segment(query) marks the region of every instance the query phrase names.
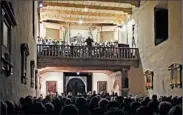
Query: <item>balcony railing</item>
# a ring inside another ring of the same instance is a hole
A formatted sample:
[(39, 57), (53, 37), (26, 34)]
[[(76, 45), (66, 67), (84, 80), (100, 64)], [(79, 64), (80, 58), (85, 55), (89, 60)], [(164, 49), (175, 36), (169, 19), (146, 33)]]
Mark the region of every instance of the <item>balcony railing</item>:
[(95, 59), (112, 60), (137, 60), (138, 58), (138, 50), (137, 48), (133, 48), (117, 47), (96, 47), (80, 46), (62, 45), (39, 45), (41, 44), (37, 45), (37, 53), (38, 57), (46, 56), (53, 57), (77, 59)]

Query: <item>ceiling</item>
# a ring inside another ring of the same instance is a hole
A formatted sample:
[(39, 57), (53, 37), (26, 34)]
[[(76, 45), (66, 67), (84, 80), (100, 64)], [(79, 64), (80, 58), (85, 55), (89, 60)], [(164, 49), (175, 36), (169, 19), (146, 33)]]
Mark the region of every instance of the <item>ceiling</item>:
[(67, 24), (78, 25), (78, 24), (82, 19), (82, 24), (86, 26), (87, 25), (99, 25), (103, 24), (107, 25), (116, 24), (116, 25), (121, 24), (126, 20), (128, 19), (128, 18), (132, 13), (133, 8), (139, 7), (139, 0), (96, 0), (92, 1), (45, 1), (43, 2), (43, 6), (40, 10), (40, 21), (56, 23), (61, 24)]

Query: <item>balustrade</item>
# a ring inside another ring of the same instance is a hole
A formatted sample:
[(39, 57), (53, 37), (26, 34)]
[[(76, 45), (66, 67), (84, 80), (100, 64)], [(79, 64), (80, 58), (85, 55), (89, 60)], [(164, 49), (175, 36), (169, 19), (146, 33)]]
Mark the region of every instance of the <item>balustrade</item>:
[(100, 46), (96, 47), (97, 46), (92, 47), (84, 46), (80, 46), (62, 45), (44, 45), (38, 44), (37, 47), (37, 53), (38, 57), (41, 56), (51, 56), (63, 58), (72, 58), (89, 59), (95, 59), (112, 60), (116, 60), (133, 59), (138, 59), (138, 49), (136, 48), (117, 47), (104, 47)]

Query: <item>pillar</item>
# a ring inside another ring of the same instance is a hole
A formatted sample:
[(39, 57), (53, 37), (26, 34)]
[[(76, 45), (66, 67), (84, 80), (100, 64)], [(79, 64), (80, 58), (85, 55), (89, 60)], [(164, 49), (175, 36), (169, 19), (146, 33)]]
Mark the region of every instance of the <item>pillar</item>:
[(129, 87), (128, 74), (129, 68), (122, 68), (121, 73), (121, 95), (124, 96), (128, 96)]

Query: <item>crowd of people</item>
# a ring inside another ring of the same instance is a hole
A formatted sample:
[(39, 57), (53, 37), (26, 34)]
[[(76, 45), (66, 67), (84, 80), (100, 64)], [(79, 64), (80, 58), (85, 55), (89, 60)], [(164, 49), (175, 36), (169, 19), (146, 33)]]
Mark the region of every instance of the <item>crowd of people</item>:
[(45, 98), (41, 97), (38, 98), (30, 96), (20, 98), (19, 104), (16, 104), (11, 101), (7, 101), (1, 102), (1, 113), (4, 115), (35, 115), (41, 114), (48, 115), (181, 115), (182, 113), (182, 97), (178, 97), (177, 95), (176, 97), (168, 96), (170, 97), (164, 96), (157, 98), (157, 95), (153, 95), (151, 98), (147, 96), (141, 97), (141, 98), (137, 96), (136, 97), (128, 96), (129, 97), (117, 96), (119, 95), (112, 93), (114, 94), (109, 95), (109, 93), (96, 94), (94, 91), (93, 93), (89, 95), (85, 93), (86, 94), (75, 96), (68, 95), (66, 96), (58, 96), (52, 97), (48, 95)]
[(83, 46), (88, 45), (98, 47), (96, 46), (109, 47), (113, 47), (118, 46), (118, 42), (116, 41), (111, 42), (113, 41), (107, 41), (103, 43), (100, 43), (93, 41), (93, 39), (89, 37), (87, 38), (86, 39), (86, 40), (81, 43), (76, 40), (73, 42), (67, 43), (69, 42), (56, 40), (52, 39), (49, 39), (45, 37), (46, 38), (38, 37), (37, 42), (37, 44), (48, 45), (70, 45), (79, 46)]

